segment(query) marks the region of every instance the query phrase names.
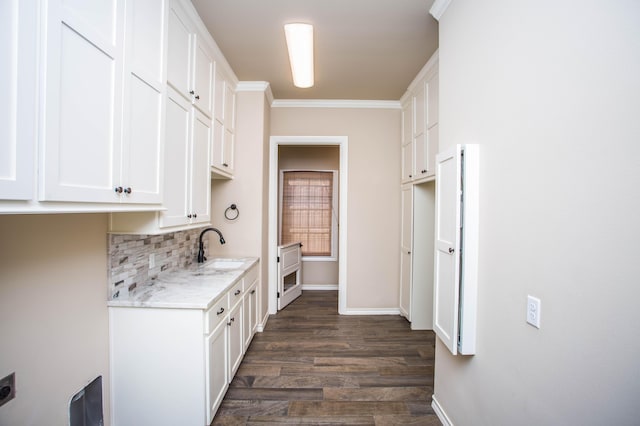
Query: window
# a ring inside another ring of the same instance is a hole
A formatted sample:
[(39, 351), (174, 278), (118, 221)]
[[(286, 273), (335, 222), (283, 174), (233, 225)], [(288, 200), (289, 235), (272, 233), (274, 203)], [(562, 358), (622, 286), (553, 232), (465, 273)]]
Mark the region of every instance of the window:
[(300, 241), (302, 245), (302, 256), (309, 257), (327, 257), (332, 258), (336, 256), (337, 230), (336, 215), (334, 211), (335, 200), (334, 183), (336, 172), (332, 171), (283, 171), (281, 175), (281, 244)]

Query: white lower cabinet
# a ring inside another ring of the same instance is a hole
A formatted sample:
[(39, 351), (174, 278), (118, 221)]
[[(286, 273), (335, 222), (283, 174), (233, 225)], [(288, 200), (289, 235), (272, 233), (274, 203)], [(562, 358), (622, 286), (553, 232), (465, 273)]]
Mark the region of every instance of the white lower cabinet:
[[(246, 349), (245, 342), (251, 340), (256, 328), (244, 329), (244, 281), (250, 281), (248, 296), (254, 303), (257, 299), (257, 265), (253, 267), (208, 310), (197, 309), (124, 307), (114, 306), (109, 307), (110, 333), (112, 421), (114, 425), (195, 426), (207, 425), (211, 423), (242, 360)], [(255, 313), (256, 306), (255, 302), (250, 309)]]
[(207, 378), (206, 389), (207, 393), (206, 397), (207, 405), (207, 420), (206, 424), (210, 424), (228, 388), (229, 380), (227, 367), (228, 363), (227, 344), (229, 334), (228, 327), (226, 322), (222, 322), (217, 327), (206, 339)]

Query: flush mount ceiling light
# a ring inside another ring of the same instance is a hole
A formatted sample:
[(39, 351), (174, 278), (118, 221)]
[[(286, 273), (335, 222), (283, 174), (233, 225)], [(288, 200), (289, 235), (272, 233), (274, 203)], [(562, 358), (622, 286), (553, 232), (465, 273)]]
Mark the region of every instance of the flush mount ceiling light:
[(308, 88), (314, 85), (313, 47), (313, 26), (310, 24), (296, 23), (284, 24), (284, 27), (294, 85), (300, 88)]

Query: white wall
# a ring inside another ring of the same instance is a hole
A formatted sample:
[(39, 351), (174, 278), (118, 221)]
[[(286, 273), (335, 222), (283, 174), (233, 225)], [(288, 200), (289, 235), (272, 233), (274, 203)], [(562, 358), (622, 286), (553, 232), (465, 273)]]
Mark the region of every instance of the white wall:
[(400, 141), (401, 113), (399, 109), (368, 109), (316, 108), (284, 108), (278, 107), (271, 110), (271, 135), (276, 136), (348, 136), (348, 213), (346, 301), (347, 311), (398, 309), (399, 277), (399, 258), (397, 250), (400, 243)]
[[(267, 144), (268, 139), (265, 134), (269, 128), (269, 109), (264, 92), (258, 91), (247, 92), (241, 91), (237, 93), (236, 108), (236, 127), (234, 159), (234, 180), (212, 180), (211, 199), (211, 223), (224, 234), (226, 245), (220, 245), (217, 235), (211, 232), (207, 234), (209, 238), (209, 258), (216, 256), (226, 257), (243, 256), (255, 256), (261, 258), (261, 317), (267, 314), (267, 253), (266, 249), (267, 231), (264, 218), (267, 214), (268, 185), (264, 185), (264, 181), (268, 181), (268, 166), (265, 170), (265, 157), (268, 165)], [(224, 217), (225, 209), (235, 203), (241, 215), (235, 220), (231, 221)]]
[(16, 372), (16, 398), (0, 408), (0, 425), (67, 425), (69, 420), (68, 405), (72, 396), (99, 375), (103, 375), (103, 393), (105, 424), (109, 425), (109, 384), (107, 286), (107, 216), (103, 214), (32, 215), (0, 216), (0, 334), (1, 338), (0, 377)]
[[(477, 356), (453, 358), (438, 340), (436, 351), (435, 397), (455, 425), (570, 425), (636, 425), (640, 416), (640, 332), (637, 303), (640, 298), (640, 224), (640, 195), (640, 3), (636, 1), (587, 2), (575, 0), (555, 2), (492, 0), (482, 1), (454, 0), (440, 21), (440, 142), (443, 150), (456, 143), (472, 142), (481, 144), (479, 297)], [(541, 298), (541, 329), (535, 329), (524, 321), (527, 294)]]

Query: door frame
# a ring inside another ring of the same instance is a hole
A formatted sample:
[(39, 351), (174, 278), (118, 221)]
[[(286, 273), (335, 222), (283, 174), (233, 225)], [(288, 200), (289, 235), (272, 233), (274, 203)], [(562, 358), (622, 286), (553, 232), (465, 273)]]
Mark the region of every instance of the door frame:
[(280, 145), (295, 146), (339, 146), (339, 214), (338, 257), (339, 274), (338, 279), (338, 311), (340, 315), (346, 313), (347, 288), (346, 284), (347, 270), (347, 226), (348, 148), (348, 136), (270, 136), (269, 170), (269, 187), (268, 250), (268, 306), (269, 314), (275, 314), (277, 310), (277, 300), (278, 274), (277, 261), (278, 225), (278, 149)]

